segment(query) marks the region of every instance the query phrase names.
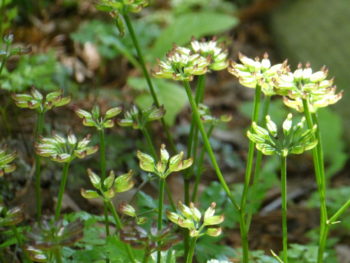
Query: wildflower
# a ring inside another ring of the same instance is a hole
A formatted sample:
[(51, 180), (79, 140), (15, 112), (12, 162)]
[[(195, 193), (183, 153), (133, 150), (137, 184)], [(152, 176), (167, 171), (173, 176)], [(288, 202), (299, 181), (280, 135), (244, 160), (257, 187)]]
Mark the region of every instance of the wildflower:
[(118, 208), (119, 212), (130, 217), (135, 218), (135, 222), (137, 225), (141, 225), (145, 223), (146, 223), (147, 219), (146, 217), (142, 217), (137, 215), (135, 208), (129, 204), (125, 202), (121, 202), (123, 203), (120, 203)]
[(307, 150), (314, 148), (317, 144), (317, 139), (315, 138), (315, 134), (317, 127), (315, 124), (312, 129), (304, 128), (305, 118), (303, 117), (301, 121), (293, 126), (292, 118), (292, 114), (288, 114), (287, 118), (285, 120), (282, 125), (282, 131), (278, 129), (275, 123), (271, 119), (269, 115), (266, 116), (266, 123), (267, 129), (258, 126), (254, 121), (251, 128), (247, 133), (248, 138), (256, 144), (256, 148), (266, 155), (271, 155), (276, 154), (285, 157), (289, 154), (300, 154)]
[(130, 12), (135, 13), (139, 12), (150, 3), (149, 2), (148, 0), (100, 0), (98, 6), (99, 9), (104, 11), (122, 13), (128, 13)]
[(277, 64), (272, 66), (267, 53), (265, 53), (262, 60), (258, 58), (254, 60), (243, 55), (239, 52), (239, 58), (242, 64), (232, 62), (228, 70), (231, 74), (237, 77), (241, 85), (250, 88), (255, 88), (260, 85), (262, 91), (265, 95), (270, 96), (275, 94), (274, 80), (277, 76), (281, 74), (287, 70), (287, 66), (285, 62), (281, 64)]
[(4, 174), (8, 174), (13, 172), (16, 168), (17, 167), (13, 164), (12, 163), (15, 158), (16, 158), (16, 154), (15, 152), (11, 153), (6, 153), (5, 150), (0, 149), (0, 176), (1, 178)]
[(109, 200), (113, 198), (117, 193), (125, 192), (129, 190), (134, 186), (134, 182), (132, 178), (133, 172), (132, 170), (125, 174), (115, 177), (114, 171), (110, 171), (109, 175), (103, 182), (101, 185), (101, 178), (95, 173), (90, 169), (87, 170), (90, 181), (96, 190), (89, 190), (81, 189), (81, 194), (84, 198), (88, 199), (101, 198), (105, 200)]
[(169, 220), (183, 228), (189, 229), (191, 237), (199, 237), (203, 235), (216, 236), (220, 235), (222, 231), (220, 227), (214, 226), (221, 224), (224, 220), (224, 215), (215, 215), (215, 210), (216, 204), (214, 201), (202, 216), (201, 212), (191, 202), (189, 207), (179, 202), (178, 207), (179, 213), (175, 213), (173, 212), (167, 211), (167, 216)]
[(211, 115), (211, 113), (209, 107), (203, 104), (199, 104), (198, 106), (198, 110), (201, 118), (204, 123), (209, 123), (213, 125), (217, 125), (221, 123), (226, 123), (232, 120), (232, 116), (227, 114), (222, 115), (219, 117), (218, 118)]
[(13, 94), (12, 97), (15, 101), (16, 105), (21, 108), (25, 108), (34, 109), (38, 111), (39, 113), (43, 113), (53, 108), (63, 106), (69, 103), (71, 99), (69, 96), (63, 98), (63, 91), (61, 90), (56, 91), (49, 93), (45, 96), (36, 89), (32, 87), (30, 94)]
[(21, 208), (20, 207), (16, 207), (9, 209), (6, 208), (3, 203), (0, 202), (0, 227), (11, 226), (16, 225), (23, 221), (24, 217), (24, 214)]
[(165, 61), (159, 61), (159, 71), (154, 73), (154, 76), (158, 78), (166, 78), (176, 80), (187, 81), (191, 81), (194, 75), (202, 75), (206, 73), (208, 69), (210, 62), (210, 58), (205, 58), (198, 54), (192, 54), (191, 50), (187, 48), (175, 46), (172, 51), (167, 54)]
[(108, 109), (104, 115), (102, 115), (98, 106), (96, 106), (92, 109), (91, 113), (87, 111), (81, 109), (77, 109), (75, 112), (79, 117), (83, 119), (83, 124), (84, 126), (93, 127), (97, 128), (98, 130), (102, 130), (106, 128), (112, 128), (114, 125), (114, 121), (111, 119), (116, 116), (121, 112), (121, 108), (119, 107), (115, 107)]
[(164, 115), (165, 114), (165, 110), (163, 106), (162, 106), (158, 108), (154, 106), (151, 107), (147, 109), (142, 110), (137, 107), (138, 106), (133, 106), (130, 110), (126, 112), (123, 119), (119, 121), (119, 125), (123, 127), (126, 127), (131, 126), (135, 129), (141, 129), (145, 128), (146, 123), (156, 120), (157, 120), (161, 119)]
[(319, 71), (313, 72), (309, 64), (306, 64), (305, 68), (303, 68), (302, 64), (298, 64), (298, 69), (293, 72), (287, 72), (279, 77), (276, 81), (277, 92), (282, 95), (285, 95), (284, 100), (284, 104), (300, 112), (304, 112), (303, 100), (307, 100), (310, 112), (316, 112), (318, 108), (325, 107), (329, 105), (334, 104), (342, 98), (342, 92), (336, 94), (336, 86), (333, 85), (333, 79), (327, 79), (328, 71), (325, 67)]
[(147, 172), (150, 172), (155, 174), (161, 178), (165, 178), (171, 173), (179, 171), (184, 170), (191, 166), (194, 160), (191, 158), (183, 160), (184, 153), (182, 151), (178, 154), (170, 157), (165, 147), (162, 143), (160, 151), (160, 160), (156, 163), (152, 156), (149, 155), (140, 151), (137, 152), (137, 156), (139, 160), (139, 164), (141, 169)]
[(47, 157), (54, 161), (64, 163), (70, 162), (77, 157), (77, 158), (81, 159), (96, 152), (98, 150), (98, 146), (87, 146), (90, 142), (90, 137), (89, 135), (82, 139), (79, 142), (74, 134), (69, 134), (67, 138), (61, 136), (56, 134), (52, 137), (41, 137), (37, 143), (35, 144), (36, 152), (39, 156)]
[(228, 64), (227, 57), (228, 54), (227, 51), (220, 47), (218, 45), (217, 40), (213, 39), (209, 41), (198, 41), (193, 39), (191, 43), (191, 48), (195, 54), (199, 54), (201, 56), (209, 59), (210, 60), (209, 69), (216, 71), (218, 71), (227, 68)]

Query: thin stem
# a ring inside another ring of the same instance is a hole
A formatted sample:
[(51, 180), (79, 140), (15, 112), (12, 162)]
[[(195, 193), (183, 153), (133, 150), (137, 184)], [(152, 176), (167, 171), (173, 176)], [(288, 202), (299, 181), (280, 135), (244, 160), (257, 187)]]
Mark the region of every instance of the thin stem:
[[(157, 228), (159, 232), (162, 228), (163, 211), (164, 195), (165, 184), (165, 180), (164, 178), (160, 178), (159, 185), (159, 198), (158, 209), (158, 213)], [(157, 252), (157, 263), (160, 263), (161, 261), (161, 252), (159, 249)], [(159, 242), (158, 245), (159, 247), (161, 244), (161, 242)]]
[(286, 157), (282, 156), (281, 157), (281, 186), (282, 206), (282, 219), (283, 249), (283, 259), (284, 263), (288, 263), (288, 240), (287, 219), (287, 173), (286, 169), (287, 169)]
[[(118, 214), (115, 209), (114, 205), (113, 204), (109, 199), (107, 202), (110, 212), (111, 212), (115, 222), (117, 230), (121, 230), (123, 227), (123, 225)], [(136, 263), (135, 256), (134, 258), (133, 252), (130, 247), (129, 245), (124, 243), (125, 248), (129, 258), (129, 261), (130, 259), (132, 263)]]
[(58, 221), (60, 217), (61, 208), (62, 204), (63, 196), (65, 189), (68, 177), (68, 172), (70, 164), (70, 162), (68, 162), (64, 164), (63, 172), (60, 186), (59, 191), (58, 197), (55, 214), (55, 220)]
[(54, 250), (54, 254), (56, 261), (56, 263), (62, 263), (62, 257), (61, 253), (60, 248), (58, 248)]
[(186, 263), (192, 263), (193, 258), (195, 249), (196, 241), (198, 239), (194, 238), (193, 238), (191, 242), (188, 254), (186, 259)]
[(6, 64), (9, 57), (8, 53), (10, 46), (10, 44), (6, 44), (5, 53), (6, 54), (1, 62), (0, 69), (0, 76), (2, 72), (2, 71), (4, 68)]
[[(203, 172), (203, 166), (205, 154), (206, 153), (205, 149), (202, 149), (199, 159), (198, 158), (196, 173), (195, 182), (194, 186), (191, 200), (193, 201), (191, 202), (196, 202), (196, 201), (198, 190), (199, 183), (201, 179)], [(215, 126), (213, 125), (211, 125), (207, 133), (207, 137), (210, 138)]]
[[(258, 190), (259, 186), (260, 172), (262, 160), (263, 155), (261, 151), (257, 151), (256, 160), (255, 164), (254, 175), (251, 192), (254, 193)], [(268, 114), (271, 98), (271, 96), (265, 96), (264, 102), (263, 113), (260, 120), (262, 127), (266, 127), (266, 123), (265, 118)], [(253, 214), (253, 207), (252, 207), (248, 210), (247, 219), (247, 231), (249, 231), (252, 218)]]
[(144, 256), (142, 262), (143, 263), (148, 263), (150, 255), (150, 252), (148, 246), (146, 250), (145, 248)]
[(184, 81), (184, 85), (192, 110), (194, 114), (195, 120), (201, 134), (206, 151), (207, 151), (217, 176), (223, 188), (228, 196), (230, 200), (237, 210), (239, 210), (239, 207), (232, 194), (223, 176), (218, 164), (214, 153), (211, 146), (207, 135), (203, 124), (201, 121), (197, 106), (193, 97), (191, 89), (188, 81)]
[[(148, 71), (145, 62), (144, 57), (142, 52), (137, 38), (130, 18), (128, 14), (124, 11), (123, 17), (131, 37), (138, 56), (138, 57), (142, 71), (147, 83), (154, 103), (158, 108), (160, 107), (160, 103), (156, 93)], [(165, 121), (164, 118), (161, 118), (161, 122), (163, 126), (165, 133), (171, 148), (173, 152), (176, 152), (176, 147), (175, 145), (168, 126)]]
[[(36, 204), (37, 216), (37, 220), (39, 223), (41, 218), (42, 212), (42, 206), (41, 185), (41, 157), (37, 154), (35, 154), (35, 190)], [(35, 133), (35, 141), (37, 141), (38, 137), (43, 134), (44, 122), (44, 114), (45, 113), (41, 112), (37, 114), (37, 121)]]
[(336, 222), (339, 217), (350, 207), (350, 199), (340, 208), (339, 208), (337, 212), (328, 220), (328, 224), (332, 224)]

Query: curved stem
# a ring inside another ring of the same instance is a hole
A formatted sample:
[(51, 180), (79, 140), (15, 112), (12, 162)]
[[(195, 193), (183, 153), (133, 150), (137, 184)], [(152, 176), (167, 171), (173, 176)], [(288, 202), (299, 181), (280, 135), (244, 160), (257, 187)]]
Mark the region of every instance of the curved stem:
[(186, 263), (192, 263), (193, 258), (195, 249), (196, 241), (198, 239), (194, 238), (193, 238), (189, 248), (189, 251), (186, 259)]
[(287, 173), (286, 169), (287, 165), (286, 161), (286, 157), (282, 156), (281, 157), (281, 186), (282, 206), (282, 219), (283, 249), (283, 259), (284, 263), (288, 263), (288, 239), (287, 220)]
[[(39, 155), (35, 154), (35, 190), (36, 204), (37, 216), (37, 220), (39, 223), (42, 213), (42, 206), (41, 185), (41, 158)], [(37, 141), (38, 137), (43, 134), (44, 120), (44, 114), (45, 113), (41, 112), (37, 114), (37, 121), (35, 133), (35, 141)]]
[[(164, 178), (160, 178), (159, 185), (159, 198), (158, 209), (158, 213), (157, 228), (159, 232), (162, 228), (163, 210), (164, 196), (165, 180)], [(160, 263), (161, 261), (161, 252), (159, 249), (157, 252), (157, 262)], [(158, 245), (159, 247), (161, 244), (161, 242), (159, 242)]]
[[(132, 41), (137, 52), (138, 57), (142, 71), (148, 85), (154, 104), (158, 107), (160, 107), (160, 103), (156, 93), (148, 71), (146, 67), (145, 61), (137, 38), (131, 21), (129, 15), (126, 13), (124, 13), (123, 16), (124, 19), (132, 40)], [(162, 116), (161, 120), (165, 133), (171, 148), (173, 152), (176, 152), (176, 147), (175, 145), (168, 126), (165, 121), (163, 117)]]
[(70, 162), (68, 162), (64, 164), (63, 173), (60, 186), (58, 197), (55, 214), (55, 219), (57, 222), (60, 217), (61, 208), (62, 204), (63, 196), (65, 189), (68, 177), (68, 172), (70, 164)]
[[(260, 172), (262, 160), (263, 155), (261, 151), (257, 151), (256, 160), (255, 164), (254, 175), (251, 193), (255, 193), (259, 187)], [(266, 123), (265, 119), (266, 115), (268, 115), (271, 98), (271, 96), (265, 96), (264, 102), (263, 113), (260, 120), (262, 127), (266, 127)], [(250, 226), (253, 214), (253, 207), (252, 207), (248, 210), (247, 219), (247, 231), (249, 231)]]

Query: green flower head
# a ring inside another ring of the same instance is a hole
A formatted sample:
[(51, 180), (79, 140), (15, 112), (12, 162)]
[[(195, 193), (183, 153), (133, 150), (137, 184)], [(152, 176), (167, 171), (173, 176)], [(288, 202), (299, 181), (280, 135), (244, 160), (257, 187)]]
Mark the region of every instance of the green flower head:
[(99, 2), (97, 6), (97, 8), (103, 11), (113, 12), (122, 13), (122, 14), (131, 12), (134, 13), (140, 12), (141, 10), (149, 4), (149, 0), (99, 0)]
[(147, 109), (140, 109), (136, 106), (133, 106), (130, 110), (125, 113), (123, 119), (121, 119), (118, 123), (119, 125), (123, 127), (127, 127), (131, 126), (135, 129), (143, 129), (147, 123), (152, 121), (161, 119), (164, 115), (165, 114), (165, 110), (163, 106), (159, 107), (153, 106)]
[(13, 172), (16, 168), (16, 166), (12, 163), (16, 157), (16, 153), (14, 152), (10, 153), (6, 153), (6, 151), (2, 149), (0, 149), (0, 176), (1, 178), (4, 174), (8, 174)]
[(224, 215), (215, 215), (215, 209), (217, 203), (213, 202), (203, 215), (194, 205), (193, 203), (190, 203), (190, 206), (187, 206), (180, 202), (179, 201), (178, 208), (178, 213), (167, 211), (167, 216), (169, 220), (180, 227), (188, 229), (191, 237), (199, 237), (205, 235), (213, 236), (217, 236), (221, 234), (222, 228), (215, 226), (221, 224), (224, 220)]
[(298, 64), (298, 69), (293, 72), (287, 72), (279, 76), (275, 82), (277, 88), (277, 92), (282, 95), (285, 95), (284, 104), (300, 112), (304, 112), (303, 100), (307, 100), (310, 112), (316, 112), (320, 108), (337, 103), (342, 97), (342, 92), (336, 94), (336, 86), (333, 85), (334, 79), (327, 79), (328, 74), (328, 70), (324, 68), (317, 72), (313, 72), (309, 63), (303, 68), (302, 64)]
[(215, 38), (211, 39), (213, 40), (208, 41), (202, 40), (204, 41), (200, 41), (193, 39), (191, 43), (191, 48), (194, 53), (206, 58), (209, 59), (210, 64), (208, 65), (209, 69), (216, 71), (222, 70), (228, 67), (228, 62), (227, 58), (228, 54), (227, 51), (220, 47)]
[(52, 137), (41, 137), (37, 143), (35, 144), (36, 152), (39, 156), (47, 157), (56, 162), (65, 163), (70, 162), (76, 158), (82, 159), (89, 155), (93, 154), (98, 150), (98, 146), (88, 146), (90, 142), (90, 136), (87, 136), (80, 141), (79, 142), (74, 134), (70, 134), (65, 138), (57, 134)]
[(63, 91), (61, 90), (56, 91), (49, 93), (45, 96), (33, 87), (29, 94), (13, 94), (12, 97), (15, 101), (16, 105), (21, 108), (25, 108), (34, 109), (39, 112), (43, 113), (53, 108), (63, 106), (69, 103), (72, 98), (63, 96)]
[(251, 88), (261, 87), (262, 91), (265, 95), (270, 96), (276, 94), (275, 90), (274, 81), (273, 81), (277, 76), (281, 74), (287, 70), (287, 66), (286, 62), (281, 64), (277, 64), (272, 66), (267, 53), (265, 53), (262, 59), (256, 58), (254, 60), (243, 55), (244, 54), (239, 53), (239, 59), (241, 62), (241, 64), (232, 62), (228, 70), (231, 74), (238, 78), (240, 84), (246, 87)]
[(21, 208), (20, 207), (16, 207), (9, 209), (6, 208), (3, 203), (0, 202), (0, 227), (6, 227), (16, 225), (23, 221), (24, 219), (24, 214)]
[(137, 152), (137, 156), (139, 160), (139, 164), (141, 169), (147, 172), (153, 173), (162, 178), (166, 178), (169, 174), (189, 168), (193, 164), (193, 159), (191, 158), (183, 160), (184, 154), (185, 153), (181, 152), (180, 153), (171, 157), (166, 149), (163, 143), (160, 150), (160, 159), (157, 163), (153, 157), (147, 154), (140, 151)]
[(256, 144), (256, 148), (266, 155), (271, 155), (276, 154), (285, 157), (289, 154), (300, 154), (307, 150), (314, 148), (317, 144), (317, 140), (315, 137), (315, 133), (317, 126), (315, 125), (312, 129), (304, 128), (305, 118), (304, 118), (298, 123), (293, 125), (292, 114), (288, 114), (287, 118), (285, 120), (282, 125), (282, 129), (278, 129), (276, 124), (272, 121), (269, 115), (266, 116), (266, 123), (267, 129), (258, 126), (254, 121), (251, 128), (247, 133), (248, 138)]
[(159, 70), (153, 75), (158, 78), (164, 78), (183, 81), (191, 81), (195, 75), (204, 75), (208, 70), (210, 63), (210, 57), (206, 58), (198, 54), (193, 54), (191, 50), (187, 48), (175, 46), (172, 51), (168, 53), (165, 61), (159, 61)]

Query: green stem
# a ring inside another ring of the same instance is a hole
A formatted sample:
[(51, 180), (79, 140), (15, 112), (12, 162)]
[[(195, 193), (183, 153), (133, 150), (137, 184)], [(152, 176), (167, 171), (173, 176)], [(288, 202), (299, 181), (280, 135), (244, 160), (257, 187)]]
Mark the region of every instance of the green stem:
[[(257, 192), (259, 187), (260, 173), (261, 166), (262, 160), (263, 155), (261, 151), (257, 151), (256, 161), (255, 164), (254, 175), (251, 192), (253, 193)], [(264, 102), (263, 113), (260, 120), (262, 127), (266, 127), (266, 123), (265, 119), (266, 115), (268, 115), (271, 98), (271, 96), (266, 96), (264, 100)], [(247, 219), (247, 231), (249, 231), (252, 218), (253, 214), (253, 207), (252, 207), (248, 210)]]
[(350, 207), (350, 199), (340, 208), (339, 208), (337, 212), (328, 220), (328, 224), (330, 225), (336, 222), (339, 217)]
[[(203, 167), (204, 159), (206, 151), (203, 148), (198, 159), (196, 173), (195, 182), (194, 186), (191, 200), (193, 201), (191, 202), (196, 202), (198, 190), (198, 188), (203, 172)], [(207, 133), (207, 137), (210, 138), (215, 126), (213, 125), (211, 125)]]
[[(165, 182), (165, 178), (160, 178), (159, 185), (159, 198), (158, 209), (158, 213), (157, 228), (159, 232), (162, 228), (163, 211), (164, 195)], [(159, 249), (157, 252), (157, 263), (160, 263), (161, 261), (161, 252)], [(158, 248), (161, 244), (161, 243), (160, 241), (158, 244)]]
[(142, 262), (143, 263), (148, 263), (150, 255), (150, 252), (148, 246), (146, 250), (145, 248), (144, 256)]
[(191, 243), (190, 246), (188, 254), (187, 253), (186, 263), (192, 263), (193, 258), (195, 249), (196, 241), (198, 239), (194, 238), (193, 238)]
[[(158, 108), (160, 107), (160, 103), (156, 93), (148, 71), (145, 62), (144, 57), (142, 52), (137, 38), (130, 18), (128, 14), (124, 11), (123, 17), (124, 19), (132, 40), (137, 53), (140, 64), (142, 71), (147, 83), (154, 103)], [(168, 126), (165, 121), (164, 118), (161, 118), (161, 122), (163, 126), (167, 138), (171, 148), (173, 152), (176, 152), (176, 147), (175, 145)]]
[[(38, 223), (40, 221), (42, 213), (42, 206), (41, 185), (41, 157), (37, 154), (35, 154), (35, 193), (36, 201), (37, 219)], [(37, 114), (37, 121), (35, 133), (35, 141), (37, 141), (39, 136), (43, 134), (44, 122), (44, 114), (45, 113), (41, 112)]]
[(184, 81), (184, 85), (194, 116), (197, 125), (201, 134), (203, 140), (204, 146), (210, 158), (212, 165), (219, 180), (223, 188), (228, 196), (230, 200), (237, 210), (239, 210), (239, 207), (232, 194), (223, 176), (218, 164), (214, 153), (211, 146), (207, 135), (203, 124), (201, 121), (197, 105), (193, 97), (191, 89), (188, 81)]
[(318, 254), (317, 259), (317, 263), (323, 263), (323, 255), (325, 250), (328, 232), (329, 232), (327, 223), (328, 219), (328, 215), (326, 201), (326, 182), (324, 170), (324, 165), (322, 143), (320, 133), (320, 128), (318, 124), (317, 116), (315, 114), (311, 114), (309, 110), (309, 105), (307, 100), (303, 98), (303, 103), (304, 113), (307, 123), (309, 129), (311, 129), (315, 123), (317, 125), (316, 136), (318, 143), (316, 147), (312, 151), (316, 177), (320, 202), (321, 209), (320, 224), (320, 234)]
[[(107, 202), (110, 212), (111, 212), (115, 222), (117, 230), (121, 230), (123, 227), (123, 225), (118, 214), (115, 209), (114, 205), (113, 204), (109, 199)], [(134, 258), (133, 252), (130, 247), (129, 245), (124, 243), (125, 249), (128, 255), (129, 259), (132, 263), (136, 263), (135, 256)]]
[[(1, 62), (0, 69), (0, 76), (2, 72), (2, 71), (4, 68), (6, 64), (9, 57), (8, 53), (9, 51), (10, 46), (11, 45), (7, 44), (5, 50), (5, 52), (6, 54)], [(1, 35), (0, 37), (2, 37)]]
[(60, 248), (58, 248), (54, 250), (54, 254), (56, 261), (56, 263), (62, 263), (62, 257), (61, 253)]
[(61, 208), (62, 204), (63, 196), (65, 189), (68, 177), (68, 172), (70, 164), (70, 162), (68, 162), (64, 164), (63, 172), (60, 186), (59, 191), (58, 197), (55, 214), (55, 220), (58, 221), (60, 217)]
[(282, 206), (282, 219), (283, 249), (283, 259), (284, 263), (288, 263), (288, 240), (287, 219), (287, 172), (287, 168), (286, 157), (282, 156), (281, 157), (281, 186)]

